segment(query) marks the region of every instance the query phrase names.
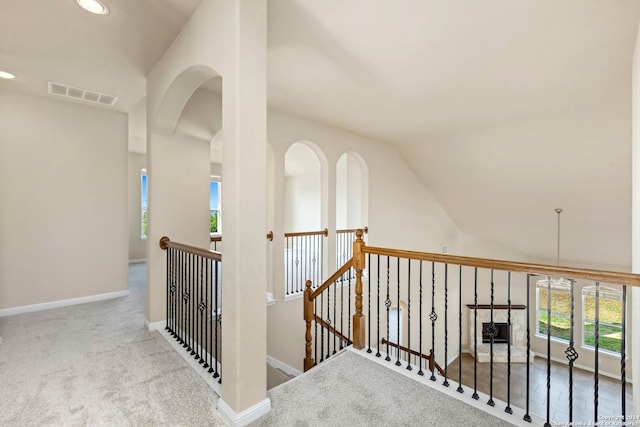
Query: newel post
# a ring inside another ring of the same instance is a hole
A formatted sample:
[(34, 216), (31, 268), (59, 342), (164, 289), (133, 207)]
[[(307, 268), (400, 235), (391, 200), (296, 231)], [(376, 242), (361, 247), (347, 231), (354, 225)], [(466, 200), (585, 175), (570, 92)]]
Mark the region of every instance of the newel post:
[(362, 273), (365, 267), (365, 255), (363, 251), (365, 244), (362, 237), (363, 235), (363, 230), (357, 228), (356, 233), (356, 239), (353, 244), (353, 267), (356, 273), (355, 298), (355, 313), (353, 316), (353, 346), (358, 349), (361, 349), (365, 347), (365, 331), (366, 333), (365, 317), (362, 312), (363, 306), (363, 302), (362, 293), (363, 289), (362, 278)]
[(312, 368), (315, 364), (314, 360), (311, 356), (312, 350), (312, 344), (311, 323), (314, 317), (314, 307), (311, 298), (311, 288), (312, 282), (309, 280), (306, 281), (306, 286), (303, 297), (304, 311), (304, 318), (306, 326), (305, 337), (305, 347), (304, 370), (305, 372)]

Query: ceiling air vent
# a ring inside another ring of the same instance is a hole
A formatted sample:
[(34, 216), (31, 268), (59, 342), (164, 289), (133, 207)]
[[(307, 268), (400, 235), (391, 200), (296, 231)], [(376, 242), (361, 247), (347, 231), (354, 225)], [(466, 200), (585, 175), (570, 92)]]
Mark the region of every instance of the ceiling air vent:
[(114, 106), (118, 98), (115, 96), (66, 85), (54, 82), (48, 82), (48, 90), (49, 94), (92, 103), (108, 106)]

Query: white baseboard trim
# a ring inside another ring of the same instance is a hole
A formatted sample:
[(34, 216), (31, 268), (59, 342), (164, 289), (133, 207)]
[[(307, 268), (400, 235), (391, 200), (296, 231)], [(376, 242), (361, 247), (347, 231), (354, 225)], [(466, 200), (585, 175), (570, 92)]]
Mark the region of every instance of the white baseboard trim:
[(149, 331), (159, 330), (163, 330), (166, 326), (166, 320), (163, 320), (155, 322), (150, 322), (145, 317), (145, 327), (147, 327)]
[(226, 403), (221, 397), (217, 404), (217, 408), (225, 420), (229, 425), (238, 427), (245, 426), (270, 412), (271, 406), (271, 401), (267, 398), (253, 406), (236, 414)]
[(298, 376), (302, 374), (302, 372), (272, 357), (267, 355), (267, 363), (273, 367), (278, 369), (291, 376)]
[(144, 263), (146, 262), (146, 258), (142, 258), (144, 259), (131, 259), (129, 260), (129, 264), (133, 264)]
[(30, 305), (5, 309), (0, 310), (0, 317), (4, 317), (16, 315), (59, 308), (75, 305), (88, 303), (129, 296), (130, 292), (131, 291), (128, 290), (122, 291), (100, 294), (84, 297), (56, 301)]

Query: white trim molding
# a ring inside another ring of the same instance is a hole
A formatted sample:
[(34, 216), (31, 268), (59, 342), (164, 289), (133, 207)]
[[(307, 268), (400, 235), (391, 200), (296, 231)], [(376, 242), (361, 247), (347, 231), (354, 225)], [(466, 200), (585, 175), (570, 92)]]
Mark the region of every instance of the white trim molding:
[(287, 374), (294, 377), (298, 376), (302, 374), (302, 372), (268, 355), (267, 356), (267, 363), (271, 366), (282, 371)]
[(155, 322), (150, 322), (145, 317), (145, 327), (147, 327), (149, 331), (159, 330), (163, 330), (166, 326), (166, 320), (163, 320)]
[(133, 264), (145, 263), (146, 262), (146, 258), (142, 258), (144, 259), (130, 259), (129, 262), (130, 265)]
[(237, 427), (245, 426), (267, 414), (271, 409), (271, 401), (267, 398), (260, 402), (236, 414), (222, 398), (218, 399), (217, 407), (218, 411), (229, 425)]
[(89, 296), (70, 299), (37, 304), (23, 306), (5, 309), (0, 310), (0, 317), (5, 317), (15, 315), (47, 310), (88, 303), (117, 298), (129, 296), (130, 292), (131, 291), (128, 290), (122, 291), (100, 294)]

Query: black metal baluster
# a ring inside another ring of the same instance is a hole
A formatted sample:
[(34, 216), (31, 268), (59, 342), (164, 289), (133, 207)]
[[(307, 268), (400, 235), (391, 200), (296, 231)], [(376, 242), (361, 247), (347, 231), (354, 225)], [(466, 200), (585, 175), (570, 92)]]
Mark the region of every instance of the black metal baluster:
[[(220, 293), (220, 309), (218, 317), (218, 320), (220, 328), (220, 334), (221, 346), (222, 344), (222, 332), (223, 334), (222, 323), (223, 319), (222, 318), (223, 315), (222, 310), (222, 296), (223, 298), (221, 284), (222, 286), (221, 280), (217, 282), (217, 288)], [(222, 379), (222, 363), (220, 360), (219, 376), (218, 383), (220, 383), (221, 385)], [(216, 261), (216, 265), (217, 267), (221, 267), (221, 261)], [(220, 347), (220, 357), (221, 355), (222, 347), (221, 349)], [(216, 359), (219, 360), (221, 359)]]
[(407, 354), (407, 365), (406, 369), (410, 371), (412, 370), (411, 363), (411, 351), (410, 353), (411, 345), (411, 259), (407, 258), (407, 281), (408, 285), (407, 298), (407, 333), (408, 339), (406, 356)]
[(479, 396), (477, 392), (477, 343), (478, 339), (477, 326), (478, 297), (478, 291), (477, 287), (478, 281), (478, 271), (476, 266), (474, 269), (474, 391), (472, 395), (472, 399), (478, 400)]
[(462, 264), (459, 267), (459, 315), (458, 319), (459, 327), (459, 333), (458, 342), (459, 346), (458, 359), (458, 372), (459, 378), (458, 380), (459, 384), (457, 390), (457, 392), (461, 393), (465, 392), (462, 386), (462, 326), (462, 285), (463, 279), (462, 268)]
[[(336, 314), (337, 306), (337, 294), (338, 288), (334, 289), (333, 312), (333, 318), (335, 323), (336, 321), (336, 325), (333, 328), (337, 327), (337, 318)], [(337, 336), (334, 332), (333, 335), (333, 343), (334, 349), (333, 354), (335, 354), (337, 350), (336, 349), (336, 342)], [(336, 287), (336, 285), (335, 281), (332, 286)]]
[(596, 281), (595, 298), (595, 316), (594, 339), (595, 352), (594, 359), (594, 423), (598, 422), (599, 389), (599, 309), (600, 287), (600, 283)]
[(209, 366), (208, 373), (212, 373), (214, 371), (213, 367), (215, 362), (214, 357), (214, 339), (215, 317), (213, 312), (214, 308), (214, 296), (215, 292), (214, 281), (214, 265), (213, 267), (214, 260), (210, 260), (207, 265), (209, 270), (208, 287), (210, 291), (209, 298), (209, 306), (207, 310), (207, 315), (210, 316), (209, 325), (210, 323), (209, 332), (209, 343), (208, 347), (209, 357)]
[(187, 270), (186, 266), (187, 260), (186, 254), (181, 250), (181, 287), (179, 304), (180, 314), (180, 336), (179, 343), (185, 347), (185, 335), (186, 319), (184, 307), (184, 302)]
[(376, 357), (381, 357), (380, 348), (380, 341), (381, 343), (380, 336), (380, 255), (377, 255), (377, 312), (377, 348)]
[(219, 292), (219, 287), (220, 285), (218, 281), (219, 273), (219, 262), (214, 261), (214, 280), (215, 284), (214, 288), (215, 292), (215, 307), (214, 305), (215, 313), (214, 319), (215, 337), (214, 345), (215, 349), (214, 364), (213, 366), (214, 370), (213, 378), (219, 378), (218, 367), (220, 361), (218, 349), (219, 335), (219, 318), (220, 312), (219, 295), (221, 296)]
[(622, 386), (621, 395), (621, 406), (622, 422), (624, 423), (626, 420), (626, 350), (626, 300), (627, 288), (625, 284), (622, 288), (622, 306), (621, 333), (622, 337), (620, 354), (621, 352), (621, 388)]
[[(344, 311), (344, 274), (341, 280), (340, 278), (340, 302), (341, 306), (340, 311), (340, 332), (342, 336), (340, 338), (340, 349), (342, 350), (344, 346), (344, 338), (342, 338), (344, 334), (343, 315)], [(369, 332), (370, 330), (370, 312), (369, 314), (369, 318), (367, 319), (369, 323)], [(370, 299), (370, 295), (368, 295), (369, 299)], [(370, 347), (368, 351), (370, 353)], [(370, 300), (369, 304), (370, 307)], [(370, 283), (369, 286), (370, 289)]]
[(165, 306), (166, 312), (165, 316), (166, 322), (165, 330), (169, 331), (170, 329), (169, 324), (170, 320), (169, 313), (170, 299), (171, 265), (170, 267), (171, 257), (171, 248), (167, 248), (166, 261), (166, 308)]
[(401, 338), (400, 333), (400, 326), (402, 321), (400, 313), (401, 313), (400, 298), (400, 259), (398, 256), (397, 261), (397, 311), (396, 309), (397, 327), (396, 360), (395, 366), (401, 366), (400, 357), (400, 352), (401, 354), (400, 345)]
[(531, 275), (527, 273), (526, 302), (526, 338), (527, 342), (526, 359), (526, 403), (525, 414), (522, 419), (529, 422), (533, 421), (529, 413), (530, 405), (530, 355), (531, 351), (530, 342), (530, 325), (531, 321), (530, 312), (530, 283)]
[(351, 318), (352, 320), (351, 313), (351, 278), (349, 278), (348, 283), (348, 288), (347, 292), (348, 298), (348, 314), (347, 318), (348, 322), (348, 332), (347, 337), (351, 337)]
[(574, 342), (574, 297), (574, 280), (570, 280), (570, 285), (570, 334), (569, 347), (564, 351), (569, 362), (569, 422), (571, 426), (573, 423), (573, 366), (575, 361), (578, 357), (578, 353), (575, 351)]
[(435, 262), (432, 262), (432, 304), (430, 316), (431, 324), (432, 328), (432, 345), (430, 354), (431, 360), (431, 372), (430, 381), (436, 381), (435, 372), (435, 364), (436, 366), (435, 357), (435, 323), (437, 319), (437, 315), (435, 311)]
[(190, 254), (189, 261), (189, 298), (187, 302), (187, 307), (189, 318), (188, 322), (189, 328), (189, 344), (187, 347), (187, 352), (190, 352), (192, 356), (195, 354), (194, 347), (194, 319), (193, 300), (194, 270), (194, 262), (195, 256), (192, 254)]
[(490, 295), (490, 323), (489, 327), (490, 347), (490, 388), (489, 399), (487, 403), (490, 406), (495, 406), (495, 403), (493, 399), (493, 383), (494, 361), (494, 339), (497, 334), (497, 330), (494, 321), (494, 292), (495, 288), (494, 281), (494, 271), (492, 268), (491, 272)]
[(509, 271), (507, 275), (507, 311), (507, 321), (509, 337), (509, 341), (507, 345), (507, 405), (505, 409), (506, 413), (512, 414), (514, 412), (510, 406), (511, 388), (511, 340), (512, 336), (511, 315), (512, 304), (511, 299), (511, 272)]
[[(330, 326), (331, 326), (331, 313), (330, 309), (331, 291), (331, 286), (330, 286), (326, 289), (327, 295), (327, 315), (326, 324)], [(327, 353), (326, 358), (328, 359), (329, 358), (331, 354), (330, 349), (331, 346), (330, 331), (331, 330), (327, 329)]]
[(422, 354), (423, 356), (423, 262), (424, 261), (420, 260), (419, 267), (419, 354), (419, 368), (418, 375), (424, 376), (424, 372), (422, 368), (423, 359)]
[(546, 364), (547, 372), (546, 395), (546, 418), (545, 427), (550, 427), (550, 409), (551, 403), (550, 399), (551, 381), (551, 277), (547, 275), (547, 345)]
[(391, 360), (389, 353), (389, 348), (390, 326), (390, 309), (391, 303), (389, 290), (390, 284), (390, 258), (391, 257), (387, 256), (387, 280), (386, 297), (385, 304), (387, 312), (387, 323), (386, 346), (386, 353), (387, 355), (385, 359), (387, 361)]
[[(367, 353), (372, 353), (371, 344), (371, 281), (369, 277), (368, 284), (368, 320), (368, 346)], [(369, 253), (367, 257), (367, 264), (370, 268), (371, 264), (371, 254)]]
[(210, 290), (211, 286), (210, 267), (212, 260), (207, 259), (204, 265), (205, 269), (204, 288), (204, 296), (205, 314), (204, 323), (204, 348), (205, 348), (203, 369), (204, 367), (206, 369), (210, 367), (211, 358), (210, 335), (211, 334), (210, 319), (209, 321), (211, 309), (210, 298), (211, 294)]
[(444, 287), (445, 291), (444, 298), (445, 305), (444, 316), (444, 329), (445, 327), (444, 336), (444, 361), (445, 365), (444, 370), (445, 377), (443, 383), (444, 387), (449, 387), (448, 374), (448, 320), (447, 322), (448, 314), (448, 264), (444, 263), (445, 273), (445, 278)]
[(197, 301), (199, 301), (197, 305), (197, 309), (199, 312), (199, 316), (197, 316), (197, 322), (196, 335), (198, 338), (197, 347), (195, 358), (198, 359), (200, 364), (204, 362), (201, 356), (202, 352), (202, 317), (204, 313), (204, 305), (202, 301), (202, 292), (203, 272), (203, 268), (202, 263), (204, 260), (204, 258), (199, 256), (198, 260), (199, 280), (197, 286)]
[[(320, 362), (324, 361), (324, 332), (325, 328), (324, 325), (321, 325), (320, 332), (321, 336), (320, 345)], [(321, 293), (320, 294), (320, 318), (323, 322), (324, 320), (324, 292), (323, 292)]]

